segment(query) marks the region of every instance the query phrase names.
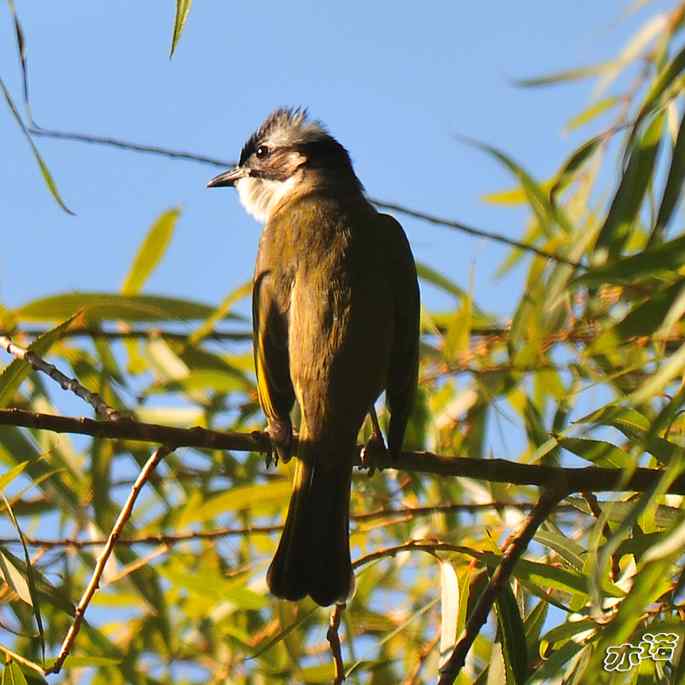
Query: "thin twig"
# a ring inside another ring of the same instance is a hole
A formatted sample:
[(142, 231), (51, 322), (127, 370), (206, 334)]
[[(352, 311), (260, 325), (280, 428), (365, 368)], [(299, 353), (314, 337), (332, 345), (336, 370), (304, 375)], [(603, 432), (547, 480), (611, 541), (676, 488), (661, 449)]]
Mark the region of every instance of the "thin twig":
[(61, 388), (72, 392), (92, 406), (97, 413), (111, 421), (119, 420), (122, 415), (118, 411), (111, 407), (96, 393), (91, 392), (75, 379), (67, 376), (54, 366), (30, 350), (16, 344), (7, 336), (0, 336), (0, 347), (15, 358), (26, 361), (34, 370), (44, 373), (59, 384)]
[(141, 490), (160, 461), (172, 452), (172, 448), (165, 446), (160, 446), (154, 451), (141, 470), (126, 501), (123, 506), (109, 536), (104, 548), (97, 561), (96, 566), (90, 581), (83, 594), (76, 608), (73, 622), (63, 642), (59, 653), (55, 661), (46, 672), (51, 673), (58, 673), (71, 650), (78, 634), (87, 608), (98, 587), (104, 570), (119, 537), (131, 514), (137, 498)]
[(197, 162), (223, 168), (234, 166), (234, 162), (183, 151), (174, 150), (158, 146), (139, 144), (126, 141), (117, 138), (62, 131), (40, 127), (33, 127), (28, 130), (32, 135), (49, 138), (87, 143), (113, 147), (136, 152), (152, 154), (178, 159)]
[(11, 660), (15, 661), (40, 674), (44, 677), (48, 672), (39, 665), (2, 645), (0, 645), (0, 651)]
[(327, 633), (327, 639), (330, 645), (335, 667), (335, 676), (334, 685), (340, 685), (345, 679), (345, 675), (341, 644), (338, 632), (343, 612), (346, 607), (346, 603), (337, 603), (331, 612), (329, 626)]
[(503, 555), (487, 586), (481, 595), (452, 653), (440, 670), (441, 674), (438, 685), (451, 685), (459, 674), (471, 647), (486, 621), (497, 596), (509, 579), (516, 563), (526, 549), (539, 527), (558, 503), (567, 493), (561, 490), (544, 491), (537, 506), (529, 515), (518, 533), (510, 538), (504, 550)]
[[(458, 476), (493, 482), (548, 487), (558, 486), (569, 493), (586, 491), (625, 492), (642, 492), (652, 487), (664, 475), (660, 469), (636, 468), (627, 480), (622, 469), (597, 467), (567, 468), (513, 462), (505, 459), (488, 459), (460, 457), (423, 452), (403, 452), (395, 456), (379, 454), (376, 467), (446, 476)], [(16, 409), (0, 410), (0, 425), (9, 425), (109, 438), (115, 438), (174, 445), (178, 447), (190, 447), (266, 453), (272, 448), (267, 433), (255, 431), (251, 433), (219, 432), (197, 427), (185, 429), (140, 422), (124, 418), (114, 422), (37, 413)], [(685, 476), (681, 475), (671, 483), (668, 493), (685, 494)], [(358, 445), (354, 465), (361, 466), (359, 455), (363, 447)]]
[[(34, 127), (28, 130), (33, 135), (65, 140), (108, 146), (131, 151), (165, 156), (171, 158), (187, 160), (224, 168), (234, 166), (235, 162), (162, 147), (129, 142), (122, 139)], [(368, 199), (379, 208), (392, 211), (436, 225), (441, 225), (470, 235), (487, 239), (526, 251), (551, 260), (578, 268), (585, 268), (582, 264), (526, 243), (509, 238), (499, 233), (478, 229), (456, 221), (440, 217), (375, 198)]]
[[(593, 516), (599, 520), (602, 515), (602, 510), (594, 493), (587, 491), (580, 493), (586, 502)], [(617, 581), (621, 574), (620, 565), (620, 555), (613, 554), (611, 558), (611, 563), (610, 576), (612, 580)], [(607, 540), (611, 539), (613, 534), (609, 525), (608, 521), (605, 521), (603, 529), (603, 534)]]
[(479, 237), (510, 246), (524, 251), (531, 252), (547, 259), (581, 269), (586, 268), (583, 264), (537, 247), (505, 236), (499, 233), (475, 228), (466, 224), (427, 213), (411, 209), (401, 205), (372, 198), (368, 198), (374, 205), (380, 208), (392, 211), (436, 225), (444, 226), (467, 234), (472, 236)]
[[(246, 537), (254, 535), (270, 535), (282, 531), (283, 524), (265, 526), (225, 527), (204, 531), (192, 531), (174, 534), (151, 534), (128, 538), (119, 538), (116, 542), (117, 546), (127, 546), (142, 545), (172, 547), (186, 542), (214, 540), (229, 537)], [(360, 514), (351, 514), (350, 519), (357, 522), (363, 522), (381, 519), (400, 519), (389, 523), (402, 523), (415, 517), (456, 512), (476, 512), (494, 509), (514, 508), (526, 511), (534, 507), (533, 503), (516, 503), (495, 501), (488, 503), (441, 505), (421, 507), (408, 507), (396, 509), (386, 509)], [(24, 541), (27, 546), (48, 549), (64, 548), (83, 549), (105, 545), (107, 539), (51, 538), (26, 537)], [(583, 514), (583, 512), (573, 505), (558, 506), (556, 511), (565, 511)], [(18, 538), (5, 537), (0, 539), (0, 545), (21, 544)]]
[(386, 557), (393, 557), (400, 553), (408, 551), (422, 551), (433, 555), (439, 551), (446, 551), (460, 553), (475, 558), (480, 558), (483, 553), (468, 547), (441, 542), (437, 542), (422, 540), (412, 540), (406, 543), (381, 549), (363, 556), (352, 563), (353, 571), (367, 564)]

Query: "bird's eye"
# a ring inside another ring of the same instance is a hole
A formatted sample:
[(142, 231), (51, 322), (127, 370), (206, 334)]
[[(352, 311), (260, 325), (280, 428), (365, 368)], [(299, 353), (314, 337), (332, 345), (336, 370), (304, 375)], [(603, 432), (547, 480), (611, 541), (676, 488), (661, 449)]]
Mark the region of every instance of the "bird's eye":
[(262, 145), (257, 148), (256, 153), (257, 158), (262, 159), (269, 155), (269, 148), (266, 146)]

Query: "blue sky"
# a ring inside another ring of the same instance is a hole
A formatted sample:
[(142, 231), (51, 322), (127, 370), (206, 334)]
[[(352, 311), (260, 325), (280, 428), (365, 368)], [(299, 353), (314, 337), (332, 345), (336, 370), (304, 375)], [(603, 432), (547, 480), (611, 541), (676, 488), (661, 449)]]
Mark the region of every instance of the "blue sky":
[[(17, 3), (27, 40), (33, 110), (37, 122), (46, 127), (117, 137), (234, 159), (247, 136), (273, 107), (284, 104), (306, 104), (350, 150), (358, 173), (371, 195), (517, 237), (521, 236), (523, 213), (483, 204), (481, 194), (511, 185), (509, 177), (490, 158), (455, 141), (457, 132), (502, 148), (539, 177), (547, 177), (582, 138), (562, 136), (563, 124), (590, 101), (591, 84), (536, 90), (514, 88), (510, 80), (610, 58), (644, 18), (644, 13), (619, 22), (628, 3), (621, 0), (576, 0), (572, 3), (531, 0), (526, 3), (445, 3), (419, 6), (414, 3), (195, 3), (174, 60), (167, 57), (175, 3), (116, 1), (105, 3)], [(63, 214), (46, 191), (29, 149), (4, 103), (0, 103), (0, 126), (3, 154), (0, 163), (0, 214), (4, 238), (0, 261), (0, 302), (10, 307), (59, 290), (118, 290), (139, 243), (156, 215), (173, 205), (184, 211), (166, 259), (147, 285), (145, 290), (215, 302), (250, 276), (260, 228), (242, 210), (232, 190), (205, 190), (205, 183), (217, 170), (202, 165), (47, 139), (37, 141), (75, 218)], [(473, 267), (476, 300), (506, 319), (521, 291), (521, 272), (502, 282), (491, 277), (507, 248), (402, 217), (417, 258), (441, 269), (466, 288)], [(20, 104), (21, 89), (10, 16), (4, 3), (0, 12), (0, 74)], [(445, 302), (426, 289), (423, 297), (430, 306)]]

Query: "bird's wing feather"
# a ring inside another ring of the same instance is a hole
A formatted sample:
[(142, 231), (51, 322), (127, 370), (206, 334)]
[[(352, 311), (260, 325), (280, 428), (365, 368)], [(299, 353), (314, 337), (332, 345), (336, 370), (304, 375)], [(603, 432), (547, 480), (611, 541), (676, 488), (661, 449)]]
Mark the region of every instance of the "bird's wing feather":
[(259, 398), (263, 410), (270, 422), (289, 422), (289, 414), (294, 402), (294, 393), (289, 370), (287, 313), (280, 308), (269, 282), (269, 271), (264, 271), (256, 276), (253, 291), (253, 314), (254, 356)]
[(391, 414), (388, 438), (388, 445), (391, 453), (400, 452), (406, 427), (413, 407), (418, 376), (420, 299), (415, 263), (409, 243), (402, 227), (392, 216), (381, 214), (380, 218), (384, 223), (388, 251), (391, 261), (389, 267), (394, 298), (394, 331), (386, 395)]

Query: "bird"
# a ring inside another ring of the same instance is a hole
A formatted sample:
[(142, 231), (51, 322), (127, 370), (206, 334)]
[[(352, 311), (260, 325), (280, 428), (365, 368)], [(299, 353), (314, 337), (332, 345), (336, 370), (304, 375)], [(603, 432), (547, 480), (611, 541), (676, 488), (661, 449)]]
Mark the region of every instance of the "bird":
[[(284, 461), (296, 456), (292, 492), (281, 538), (266, 577), (272, 595), (295, 602), (308, 596), (322, 607), (347, 601), (355, 590), (349, 543), (349, 516), (352, 470), (359, 431), (384, 389), (390, 414), (387, 449), (394, 458), (399, 454), (414, 402), (418, 379), (420, 294), (414, 257), (404, 230), (397, 220), (376, 210), (367, 197), (346, 149), (303, 107), (279, 108), (271, 113), (245, 143), (237, 165), (210, 180), (207, 187), (235, 187), (245, 210), (263, 225), (253, 278), (253, 344), (259, 402), (267, 420), (267, 431), (277, 455)], [(291, 415), (296, 400), (301, 421), (294, 439)], [(374, 436), (382, 441), (376, 418)]]

